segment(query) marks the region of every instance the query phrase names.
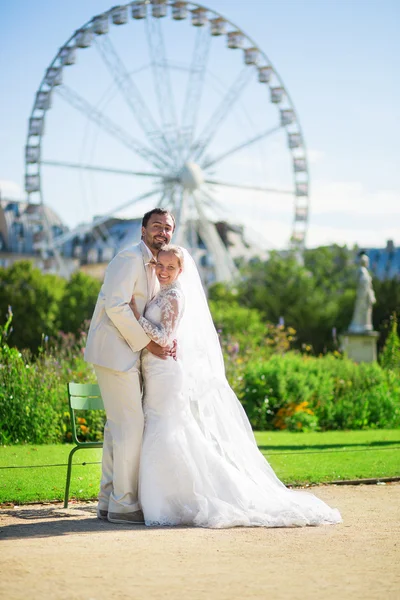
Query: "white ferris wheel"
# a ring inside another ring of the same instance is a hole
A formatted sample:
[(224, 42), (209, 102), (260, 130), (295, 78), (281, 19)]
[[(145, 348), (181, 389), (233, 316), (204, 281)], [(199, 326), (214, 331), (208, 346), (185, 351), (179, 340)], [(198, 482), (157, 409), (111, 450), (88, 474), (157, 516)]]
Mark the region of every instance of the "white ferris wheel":
[(58, 52), (48, 68), (36, 94), (29, 123), (25, 155), (25, 186), (29, 201), (52, 207), (72, 229), (57, 236), (48, 223), (44, 246), (62, 262), (61, 248), (71, 239), (99, 227), (112, 216), (159, 206), (170, 208), (178, 219), (174, 241), (188, 247), (195, 257), (205, 251), (212, 260), (216, 280), (229, 280), (236, 270), (232, 258), (217, 232), (215, 222), (219, 218), (246, 223), (246, 219), (273, 221), (275, 214), (287, 220), (286, 244), (301, 252), (305, 245), (309, 208), (309, 179), (305, 144), (297, 113), (282, 80), (266, 55), (240, 28), (213, 10), (192, 2), (165, 0), (137, 0), (95, 16), (74, 32)]

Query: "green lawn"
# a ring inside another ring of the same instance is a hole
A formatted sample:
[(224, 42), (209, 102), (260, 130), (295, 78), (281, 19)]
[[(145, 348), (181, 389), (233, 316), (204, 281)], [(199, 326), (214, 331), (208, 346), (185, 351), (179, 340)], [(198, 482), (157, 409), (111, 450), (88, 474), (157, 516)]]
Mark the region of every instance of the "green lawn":
[[(287, 484), (301, 484), (325, 482), (343, 479), (374, 478), (400, 476), (400, 430), (372, 430), (364, 431), (313, 433), (258, 432), (256, 436), (259, 447), (279, 476)], [(9, 502), (21, 503), (25, 502), (59, 500), (63, 498), (66, 473), (66, 462), (71, 445), (47, 445), (41, 446), (20, 445), (0, 448), (0, 503)], [(72, 474), (70, 497), (81, 499), (93, 499), (97, 493), (100, 475), (100, 464), (93, 464), (82, 466), (82, 462), (96, 462), (101, 460), (101, 450), (82, 450), (75, 454), (75, 465)], [(32, 466), (36, 468), (1, 468), (2, 467)], [(44, 467), (38, 465), (63, 465)]]
[(341, 480), (348, 480), (368, 478), (395, 477), (400, 476), (400, 430), (371, 430), (369, 431), (344, 431), (305, 434), (299, 433), (273, 432), (260, 432), (256, 434), (257, 442), (261, 451), (267, 458), (279, 477), (287, 484), (320, 483)]

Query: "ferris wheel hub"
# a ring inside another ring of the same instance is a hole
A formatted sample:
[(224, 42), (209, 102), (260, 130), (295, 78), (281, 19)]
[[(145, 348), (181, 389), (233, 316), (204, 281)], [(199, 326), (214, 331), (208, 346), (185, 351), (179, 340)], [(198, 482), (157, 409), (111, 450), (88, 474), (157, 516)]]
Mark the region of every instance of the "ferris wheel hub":
[(203, 172), (199, 165), (193, 162), (187, 161), (181, 170), (178, 176), (180, 182), (185, 190), (192, 192), (199, 188), (204, 182), (204, 177)]

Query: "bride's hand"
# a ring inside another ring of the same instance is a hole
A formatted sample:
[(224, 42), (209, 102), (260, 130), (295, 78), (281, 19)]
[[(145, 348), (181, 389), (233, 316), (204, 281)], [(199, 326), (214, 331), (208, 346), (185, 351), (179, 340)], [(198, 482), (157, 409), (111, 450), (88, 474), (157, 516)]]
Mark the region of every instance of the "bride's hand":
[(140, 318), (140, 314), (137, 308), (134, 296), (132, 295), (131, 301), (130, 301), (129, 305), (134, 315), (137, 320)]
[(146, 345), (147, 350), (157, 357), (163, 360), (166, 360), (170, 355), (169, 351), (167, 347), (163, 347), (151, 340), (147, 346)]
[(177, 358), (177, 340), (174, 340), (172, 344), (168, 346), (163, 347), (153, 341), (150, 341), (146, 348), (153, 354), (159, 358), (165, 360), (169, 357), (172, 357), (176, 362)]

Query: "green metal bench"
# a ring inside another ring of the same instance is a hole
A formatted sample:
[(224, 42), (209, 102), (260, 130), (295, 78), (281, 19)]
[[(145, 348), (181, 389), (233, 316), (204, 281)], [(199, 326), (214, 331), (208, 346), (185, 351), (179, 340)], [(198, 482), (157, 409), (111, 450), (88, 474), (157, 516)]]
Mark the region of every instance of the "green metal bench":
[(94, 410), (104, 410), (104, 406), (99, 387), (97, 384), (82, 384), (70, 382), (68, 385), (68, 399), (72, 430), (72, 439), (75, 444), (69, 455), (64, 501), (64, 508), (68, 508), (68, 503), (72, 466), (72, 459), (76, 451), (86, 448), (103, 448), (103, 442), (80, 442), (77, 437), (75, 411)]

